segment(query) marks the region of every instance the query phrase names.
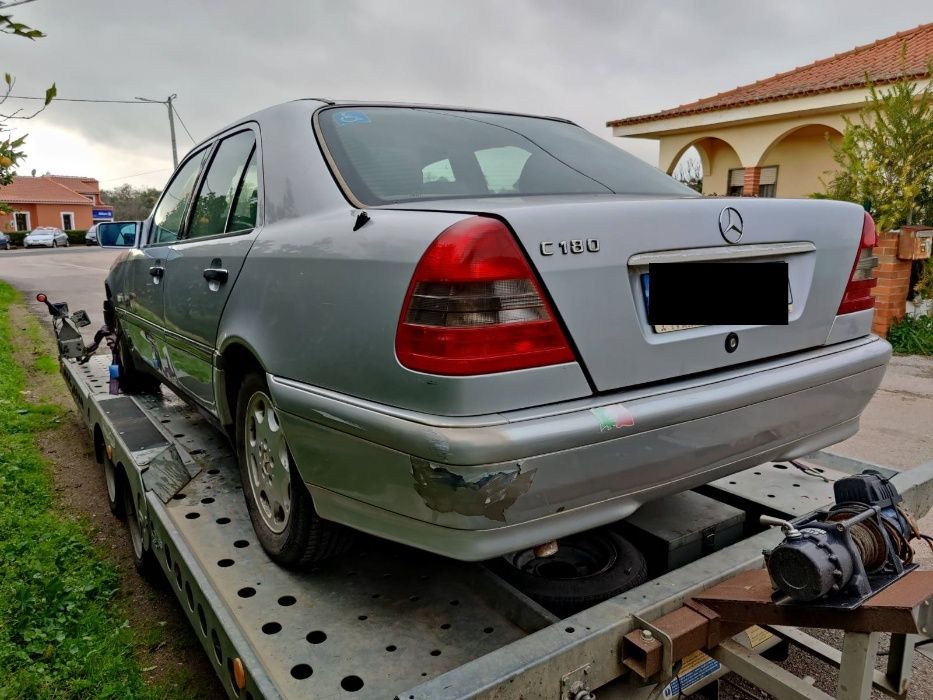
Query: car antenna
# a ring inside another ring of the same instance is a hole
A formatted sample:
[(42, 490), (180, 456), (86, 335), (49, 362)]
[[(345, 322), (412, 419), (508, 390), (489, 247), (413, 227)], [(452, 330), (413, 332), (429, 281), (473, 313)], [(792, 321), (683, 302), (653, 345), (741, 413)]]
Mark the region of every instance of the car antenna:
[(366, 211), (361, 211), (357, 214), (355, 222), (353, 226), (353, 232), (358, 230), (371, 220), (371, 218)]

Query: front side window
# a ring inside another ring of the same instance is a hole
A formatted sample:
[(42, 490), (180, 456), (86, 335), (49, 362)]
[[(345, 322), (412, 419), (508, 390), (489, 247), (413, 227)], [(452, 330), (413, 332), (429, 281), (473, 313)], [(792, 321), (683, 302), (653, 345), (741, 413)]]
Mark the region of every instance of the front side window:
[(565, 194), (647, 194), (685, 197), (697, 194), (646, 163), (576, 125), (551, 119), (440, 109), (392, 107), (332, 107), (318, 111), (318, 126), (340, 178), (357, 200), (372, 205), (447, 197), (523, 196)]
[(488, 188), (492, 193), (499, 194), (516, 193), (518, 189), (518, 181), (523, 171), (525, 165), (531, 155), (530, 151), (514, 146), (506, 146), (477, 151), (475, 155), (483, 174)]
[(228, 219), (247, 165), (255, 145), (255, 137), (252, 131), (243, 131), (221, 141), (209, 166), (194, 206), (188, 238), (195, 238), (226, 233)]
[(154, 213), (151, 239), (151, 243), (165, 243), (177, 240), (184, 222), (184, 216), (200, 171), (203, 162), (209, 149), (205, 149), (189, 159), (178, 171), (166, 189)]

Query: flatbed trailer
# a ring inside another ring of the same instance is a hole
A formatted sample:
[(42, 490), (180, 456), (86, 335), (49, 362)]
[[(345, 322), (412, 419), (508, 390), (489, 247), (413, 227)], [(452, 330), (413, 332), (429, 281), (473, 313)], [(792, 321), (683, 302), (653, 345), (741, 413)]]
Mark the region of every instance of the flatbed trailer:
[[(195, 410), (164, 388), (160, 395), (109, 394), (109, 357), (97, 355), (85, 364), (62, 358), (61, 369), (101, 461), (110, 465), (129, 493), (137, 515), (134, 545), (141, 547), (146, 561), (162, 570), (230, 698), (395, 698), (402, 700), (541, 698), (584, 700), (613, 698), (676, 697), (698, 691), (729, 671), (719, 659), (752, 666), (743, 674), (767, 688), (751, 657), (783, 641), (800, 642), (777, 630), (752, 626), (707, 654), (697, 650), (670, 672), (648, 682), (638, 680), (623, 663), (623, 637), (634, 630), (651, 630), (653, 621), (681, 607), (691, 597), (742, 572), (762, 568), (762, 551), (782, 540), (781, 532), (756, 526), (759, 514), (791, 519), (833, 502), (831, 480), (872, 466), (893, 479), (910, 511), (920, 518), (933, 502), (933, 463), (902, 472), (822, 453), (807, 458), (816, 471), (805, 474), (784, 464), (767, 463), (703, 487), (703, 494), (746, 511), (746, 533), (740, 541), (657, 577), (614, 598), (561, 620), (480, 565), (454, 561), (365, 536), (353, 551), (302, 575), (282, 569), (267, 557), (254, 536), (242, 494), (236, 458), (226, 438)], [(910, 664), (901, 654), (896, 696), (904, 692)], [(858, 671), (842, 657), (842, 675)], [(868, 682), (884, 689), (885, 678), (869, 678)]]

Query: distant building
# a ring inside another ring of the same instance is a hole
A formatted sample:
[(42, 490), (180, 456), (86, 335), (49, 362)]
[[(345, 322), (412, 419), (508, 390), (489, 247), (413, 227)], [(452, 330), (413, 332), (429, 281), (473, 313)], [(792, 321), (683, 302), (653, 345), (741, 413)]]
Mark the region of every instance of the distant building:
[(902, 75), (921, 83), (930, 81), (929, 65), (933, 57), (933, 22), (756, 82), (654, 114), (623, 118), (608, 122), (614, 136), (656, 139), (660, 144), (659, 168), (671, 174), (686, 150), (692, 146), (699, 152), (703, 171), (703, 194), (773, 197), (804, 197), (824, 190), (823, 184), (836, 168), (830, 143), (839, 141), (845, 128), (845, 117), (855, 121), (867, 97), (866, 74), (878, 86), (892, 83)]
[(39, 177), (16, 176), (12, 183), (0, 188), (0, 201), (12, 208), (13, 213), (0, 213), (0, 231), (28, 231), (41, 226), (49, 226), (64, 229), (88, 230), (95, 222), (113, 220), (112, 208), (101, 201), (99, 182), (94, 178), (75, 176), (63, 176), (47, 174)]

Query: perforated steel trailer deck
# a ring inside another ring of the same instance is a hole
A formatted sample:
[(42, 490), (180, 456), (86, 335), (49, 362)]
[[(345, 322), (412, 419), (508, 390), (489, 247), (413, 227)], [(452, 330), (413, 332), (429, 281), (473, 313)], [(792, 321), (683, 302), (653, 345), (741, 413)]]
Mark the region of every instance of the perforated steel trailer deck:
[[(404, 700), (487, 698), (557, 698), (673, 697), (699, 689), (728, 671), (719, 661), (698, 651), (680, 666), (676, 676), (636, 684), (622, 661), (622, 637), (634, 629), (650, 629), (651, 621), (681, 606), (687, 598), (743, 571), (762, 567), (761, 551), (781, 541), (779, 531), (763, 530), (562, 621), (478, 564), (456, 562), (367, 537), (351, 553), (304, 574), (289, 573), (269, 560), (255, 539), (243, 499), (236, 460), (226, 439), (193, 409), (165, 389), (160, 395), (111, 395), (108, 390), (109, 357), (95, 356), (85, 365), (62, 359), (62, 372), (95, 445), (97, 456), (128, 488), (138, 516), (134, 542), (150, 565), (160, 566), (231, 698), (397, 698)], [(831, 484), (779, 464), (768, 463), (704, 487), (704, 493), (750, 513), (794, 518), (833, 501)], [(887, 470), (915, 515), (926, 514), (933, 496), (932, 464), (905, 472)], [(829, 478), (862, 471), (866, 464), (819, 453), (810, 459)], [(735, 637), (740, 647), (759, 652), (779, 642), (773, 633), (754, 626)]]

